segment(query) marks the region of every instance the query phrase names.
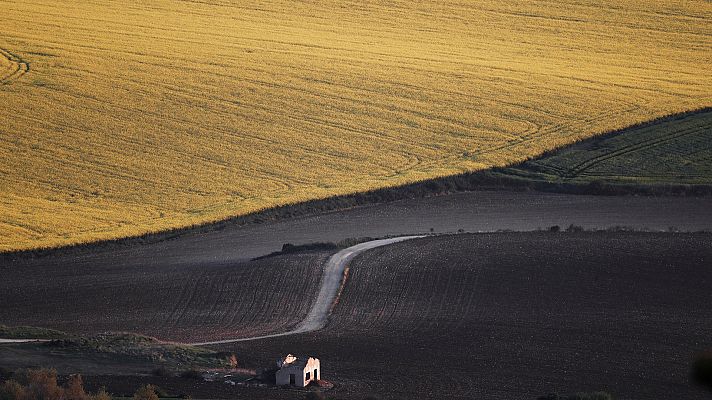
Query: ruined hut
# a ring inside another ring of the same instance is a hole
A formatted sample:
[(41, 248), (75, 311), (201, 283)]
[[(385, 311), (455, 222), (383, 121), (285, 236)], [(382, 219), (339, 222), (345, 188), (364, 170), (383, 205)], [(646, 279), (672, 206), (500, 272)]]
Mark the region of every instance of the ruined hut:
[(284, 385), (288, 385), (300, 387), (306, 387), (310, 382), (315, 382), (321, 378), (320, 369), (320, 360), (314, 357), (296, 357), (289, 353), (286, 357), (281, 358), (277, 361), (276, 384), (280, 386)]

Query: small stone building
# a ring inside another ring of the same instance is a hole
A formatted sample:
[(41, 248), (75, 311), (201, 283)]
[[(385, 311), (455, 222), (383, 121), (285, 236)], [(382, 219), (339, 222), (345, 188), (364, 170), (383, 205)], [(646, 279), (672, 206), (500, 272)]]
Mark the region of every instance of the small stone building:
[(320, 363), (319, 359), (312, 357), (296, 357), (290, 354), (277, 361), (277, 367), (279, 368), (276, 373), (276, 386), (290, 385), (300, 387), (305, 387), (310, 383), (321, 379), (320, 368)]

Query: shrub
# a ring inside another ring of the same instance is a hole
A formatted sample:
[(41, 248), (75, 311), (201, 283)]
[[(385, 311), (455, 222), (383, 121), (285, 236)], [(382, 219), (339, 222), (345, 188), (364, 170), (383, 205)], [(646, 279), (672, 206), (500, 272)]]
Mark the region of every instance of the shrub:
[(572, 224), (565, 230), (568, 232), (582, 232), (584, 231), (584, 227)]
[(77, 374), (70, 376), (65, 386), (64, 400), (89, 400), (89, 397), (85, 391), (83, 385), (83, 381), (81, 375)]
[(25, 388), (18, 382), (14, 380), (6, 380), (0, 387), (0, 400), (20, 400), (26, 398)]
[(70, 375), (64, 387), (58, 386), (56, 370), (50, 369), (28, 369), (18, 371), (15, 375), (17, 379), (9, 380), (5, 381), (0, 387), (0, 400), (111, 400), (111, 396), (102, 388), (96, 395), (92, 396), (85, 391), (81, 375)]
[(547, 229), (551, 232), (560, 232), (561, 230), (560, 226), (559, 225), (555, 225), (548, 228), (550, 229)]
[(26, 387), (25, 391), (28, 397), (32, 399), (53, 400), (62, 400), (64, 396), (64, 390), (57, 385), (57, 374), (55, 369), (37, 369), (35, 370), (27, 370), (21, 371), (18, 375), (18, 379), (20, 383), (24, 383)]
[(156, 394), (159, 398), (169, 398), (178, 397), (171, 394), (167, 391), (160, 387), (155, 385), (153, 385), (154, 390)]
[(107, 392), (105, 388), (102, 387), (96, 394), (97, 395), (92, 396), (92, 400), (112, 400), (112, 399), (111, 395)]
[(134, 400), (159, 400), (159, 397), (156, 392), (155, 386), (148, 384), (150, 385), (145, 385), (140, 387), (135, 393), (133, 397)]

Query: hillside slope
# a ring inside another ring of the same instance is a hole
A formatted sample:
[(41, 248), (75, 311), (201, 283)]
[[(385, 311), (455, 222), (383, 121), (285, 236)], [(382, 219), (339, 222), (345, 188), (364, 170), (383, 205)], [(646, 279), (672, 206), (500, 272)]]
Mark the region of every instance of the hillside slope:
[(712, 185), (712, 110), (704, 110), (700, 112), (684, 115), (598, 138), (595, 138), (562, 148), (550, 154), (498, 172), (522, 178), (551, 182), (585, 184), (597, 181), (609, 183), (643, 185)]
[[(561, 232), (500, 233), (428, 237), (372, 250), (357, 256), (349, 265), (346, 283), (325, 329), (316, 332), (217, 346), (217, 350), (234, 352), (244, 367), (259, 368), (271, 365), (275, 357), (282, 353), (312, 354), (322, 358), (325, 378), (335, 383), (334, 398), (363, 400), (368, 394), (391, 399), (442, 398), (533, 399), (546, 393), (606, 390), (619, 399), (658, 399), (672, 392), (684, 399), (705, 399), (706, 393), (688, 384), (688, 372), (693, 354), (712, 347), (712, 309), (708, 306), (712, 281), (712, 235), (701, 233)], [(172, 263), (168, 265), (129, 265), (83, 257), (63, 265), (40, 259), (0, 269), (0, 324), (45, 326), (90, 335), (105, 331), (131, 331), (179, 341), (222, 339), (288, 331), (306, 315), (312, 304), (329, 252), (303, 252), (238, 263)], [(265, 390), (248, 398), (273, 399), (275, 391)], [(12, 349), (0, 347), (0, 359), (12, 356)], [(303, 399), (304, 393), (284, 391), (295, 399)]]
[(529, 400), (552, 393), (607, 391), (617, 399), (662, 399), (670, 393), (685, 399), (707, 399), (709, 394), (689, 382), (690, 363), (696, 353), (712, 347), (712, 340), (707, 333), (712, 327), (712, 310), (707, 306), (712, 278), (712, 236), (708, 234), (588, 233), (502, 233), (434, 237), (405, 242), (364, 253), (351, 263), (346, 284), (328, 326), (322, 331), (303, 335), (221, 346), (220, 350), (230, 350), (259, 366), (284, 351), (320, 356), (325, 378), (338, 384), (332, 395), (338, 399), (362, 399), (370, 395), (391, 399), (514, 399)]
[(515, 162), (592, 135), (677, 112), (712, 105), (712, 4), (707, 1), (543, 1), (539, 2), (439, 1), (354, 2), (232, 1), (123, 0), (99, 1), (38, 0), (30, 2), (0, 0), (3, 16), (0, 41), (1, 76), (0, 97), (0, 250), (42, 247), (120, 237), (215, 220), (281, 204), (399, 184)]

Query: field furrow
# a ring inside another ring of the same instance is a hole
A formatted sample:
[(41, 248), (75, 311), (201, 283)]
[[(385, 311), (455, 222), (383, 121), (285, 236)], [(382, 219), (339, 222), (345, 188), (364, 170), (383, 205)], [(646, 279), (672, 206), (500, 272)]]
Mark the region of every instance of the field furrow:
[(296, 353), (316, 354), (330, 363), (329, 375), (339, 384), (333, 396), (356, 400), (372, 394), (396, 399), (425, 398), (453, 398), (532, 399), (552, 392), (565, 393), (605, 390), (617, 398), (656, 399), (672, 390), (684, 398), (705, 399), (705, 392), (688, 381), (691, 356), (712, 345), (707, 333), (712, 327), (706, 287), (712, 282), (712, 271), (707, 266), (712, 256), (712, 237), (708, 234), (622, 233), (567, 233), (530, 232), (439, 236), (412, 240), (364, 252), (351, 262), (347, 282), (325, 330), (309, 334), (224, 345), (220, 349), (234, 351), (257, 363), (270, 361), (269, 355), (287, 348)]
[(0, 49), (0, 85), (7, 85), (20, 78), (29, 71), (30, 65), (15, 55), (1, 48)]
[(136, 265), (124, 266), (118, 263), (105, 267), (98, 267), (90, 261), (80, 261), (60, 271), (50, 263), (43, 263), (11, 278), (9, 267), (0, 266), (0, 272), (4, 278), (0, 285), (3, 305), (0, 318), (3, 324), (32, 325), (42, 320), (44, 325), (57, 327), (71, 332), (91, 334), (106, 331), (129, 331), (140, 332), (169, 340), (216, 340), (272, 333), (292, 328), (305, 317), (318, 290), (322, 266), (329, 254), (301, 254), (292, 259), (274, 258), (248, 263), (178, 266), (157, 270)]

